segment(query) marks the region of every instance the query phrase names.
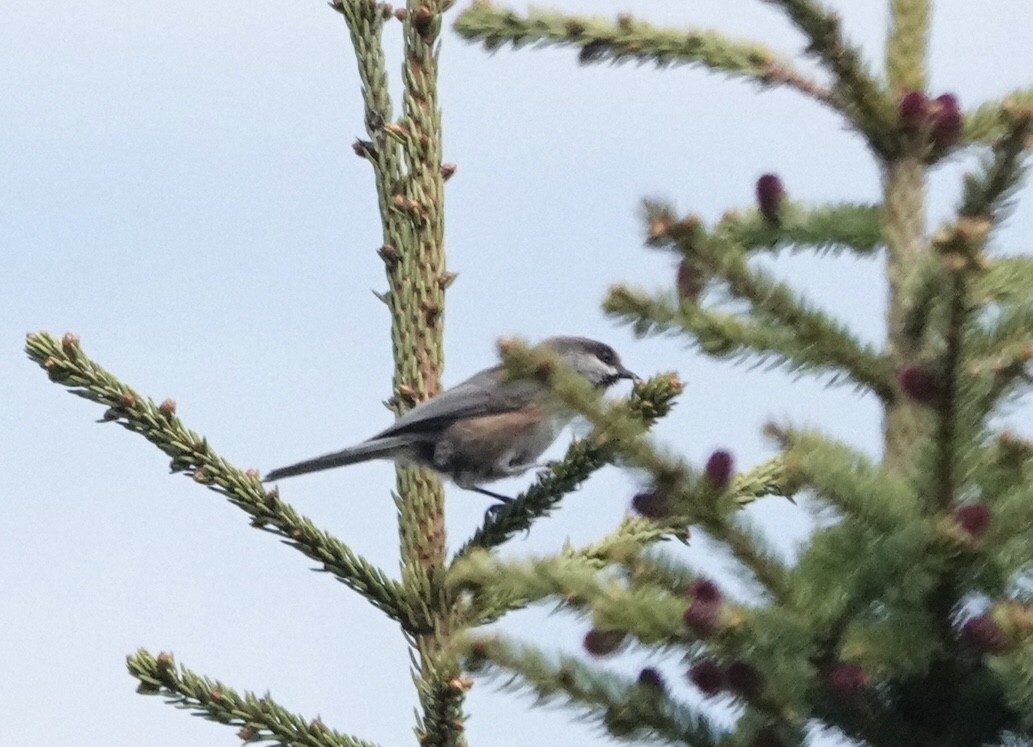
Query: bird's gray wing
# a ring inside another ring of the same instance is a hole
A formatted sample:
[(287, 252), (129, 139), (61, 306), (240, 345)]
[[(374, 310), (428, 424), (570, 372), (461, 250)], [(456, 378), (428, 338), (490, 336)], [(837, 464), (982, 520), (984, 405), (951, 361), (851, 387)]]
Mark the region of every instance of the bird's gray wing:
[(271, 471), (263, 479), (267, 481), (318, 471), (378, 458), (390, 458), (421, 442), (432, 442), (442, 430), (461, 418), (511, 411), (526, 406), (542, 393), (542, 386), (532, 381), (524, 380), (504, 381), (505, 374), (500, 367), (482, 371), (452, 388), (412, 408), (387, 429), (360, 444), (341, 450)]
[(373, 441), (382, 438), (401, 435), (435, 434), (461, 418), (511, 411), (526, 406), (542, 393), (542, 386), (536, 382), (524, 379), (520, 380), (504, 381), (505, 374), (501, 366), (481, 371), (470, 378), (413, 408), (404, 414), (391, 426), (368, 440)]

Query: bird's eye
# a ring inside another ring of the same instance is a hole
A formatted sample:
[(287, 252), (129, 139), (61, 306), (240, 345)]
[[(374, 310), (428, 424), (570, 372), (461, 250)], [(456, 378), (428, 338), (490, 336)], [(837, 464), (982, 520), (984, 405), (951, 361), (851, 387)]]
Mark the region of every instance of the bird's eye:
[(606, 348), (598, 350), (597, 356), (602, 363), (613, 366), (616, 361), (616, 354), (612, 349)]

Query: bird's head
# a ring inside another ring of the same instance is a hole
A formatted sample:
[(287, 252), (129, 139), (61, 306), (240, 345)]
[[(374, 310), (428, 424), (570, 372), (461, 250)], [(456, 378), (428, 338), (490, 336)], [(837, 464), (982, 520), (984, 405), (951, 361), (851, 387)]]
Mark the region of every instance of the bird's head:
[(567, 365), (597, 387), (607, 388), (621, 379), (638, 379), (636, 375), (624, 367), (617, 352), (608, 345), (588, 338), (571, 336), (559, 336), (545, 339), (541, 345), (551, 350)]

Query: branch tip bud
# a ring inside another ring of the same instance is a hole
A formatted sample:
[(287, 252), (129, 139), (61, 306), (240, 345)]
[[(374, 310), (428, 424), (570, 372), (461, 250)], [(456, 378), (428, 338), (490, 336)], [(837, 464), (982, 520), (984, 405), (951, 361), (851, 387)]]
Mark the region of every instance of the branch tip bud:
[(237, 735), (238, 738), (245, 742), (254, 740), (258, 736), (258, 731), (253, 727), (249, 725), (245, 725), (238, 730)]
[(962, 529), (973, 539), (978, 539), (983, 535), (990, 522), (990, 513), (985, 503), (971, 503), (954, 508), (952, 516), (957, 525)]
[(684, 301), (697, 302), (706, 284), (707, 278), (706, 274), (698, 264), (684, 258), (678, 267), (676, 275), (676, 286), (679, 299)]
[(62, 338), (61, 343), (63, 351), (71, 358), (75, 358), (80, 351), (80, 342), (79, 337), (69, 331)]
[(667, 517), (670, 513), (670, 505), (666, 496), (658, 491), (652, 490), (636, 494), (632, 500), (632, 507), (634, 511), (645, 518), (659, 520)]
[(410, 20), (413, 27), (422, 38), (426, 41), (432, 41), (435, 34), (434, 23), (433, 25), (434, 15), (431, 9), (425, 5), (420, 5), (414, 12), (410, 14)]
[(842, 698), (850, 698), (858, 694), (867, 683), (867, 674), (861, 666), (852, 662), (838, 662), (829, 669), (826, 679), (829, 689)]
[(583, 646), (586, 652), (594, 656), (604, 656), (612, 653), (618, 649), (626, 636), (625, 632), (617, 630), (599, 630), (593, 629), (586, 634), (583, 640)]
[(767, 173), (758, 178), (756, 185), (756, 194), (759, 210), (766, 222), (777, 225), (780, 218), (780, 212), (786, 196), (785, 188), (780, 178), (776, 174)]
[(961, 637), (977, 651), (982, 654), (998, 654), (1009, 650), (1016, 642), (1004, 632), (991, 613), (985, 613), (972, 617), (965, 621), (961, 629)]
[(725, 671), (725, 675), (730, 689), (737, 694), (747, 700), (755, 700), (761, 693), (763, 686), (763, 679), (761, 674), (753, 665), (742, 661), (735, 661), (728, 665)]
[(933, 146), (940, 150), (945, 150), (957, 144), (960, 139), (963, 124), (961, 114), (956, 96), (948, 93), (938, 96), (932, 103), (931, 115), (932, 119), (930, 135)]
[(661, 692), (666, 691), (666, 684), (662, 675), (655, 668), (647, 667), (641, 670), (637, 678), (637, 683), (643, 687)]
[(687, 591), (690, 597), (703, 603), (710, 604), (719, 604), (722, 600), (723, 596), (720, 590), (714, 582), (709, 579), (700, 577), (696, 579), (689, 587)]
[(352, 149), (356, 156), (367, 159), (372, 160), (376, 157), (376, 150), (373, 142), (368, 140), (357, 138), (352, 145)]
[(922, 404), (931, 404), (938, 398), (940, 388), (938, 377), (926, 367), (919, 364), (912, 364), (905, 367), (898, 375), (898, 381), (901, 391), (911, 399)]
[(578, 62), (583, 65), (597, 62), (603, 58), (610, 47), (609, 43), (601, 39), (595, 39), (582, 46), (578, 55)]
[(693, 684), (705, 695), (709, 697), (715, 696), (724, 690), (726, 685), (725, 671), (714, 659), (704, 658), (695, 662), (689, 670), (688, 677)]
[(917, 131), (926, 126), (930, 113), (930, 103), (927, 97), (922, 91), (908, 90), (903, 93), (898, 103), (898, 121), (901, 127), (909, 131)]
[(730, 451), (720, 449), (714, 451), (708, 459), (705, 467), (704, 474), (707, 481), (714, 489), (723, 490), (729, 485), (734, 468), (734, 461)]

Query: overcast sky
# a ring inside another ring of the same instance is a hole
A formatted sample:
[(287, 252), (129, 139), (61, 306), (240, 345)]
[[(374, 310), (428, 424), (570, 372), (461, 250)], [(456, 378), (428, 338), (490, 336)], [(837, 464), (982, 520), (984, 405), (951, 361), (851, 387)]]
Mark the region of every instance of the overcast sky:
[[(167, 475), (167, 458), (138, 436), (95, 422), (102, 410), (55, 387), (20, 351), (28, 330), (75, 331), (89, 354), (144, 395), (177, 400), (183, 421), (239, 467), (270, 468), (355, 442), (386, 426), (391, 364), (386, 310), (370, 292), (385, 290), (371, 173), (349, 147), (363, 122), (355, 65), (343, 21), (318, 0), (45, 3), (7, 0), (0, 11), (0, 363), (0, 436), (4, 445), (0, 488), (0, 745), (184, 747), (239, 744), (234, 732), (136, 694), (123, 657), (138, 646), (173, 651), (182, 663), (237, 688), (271, 692), (284, 706), (381, 745), (411, 744), (413, 694), (402, 636), (377, 611), (270, 535), (249, 529), (244, 513), (183, 477)], [(778, 171), (794, 198), (877, 200), (879, 175), (861, 144), (836, 117), (789, 92), (764, 92), (693, 69), (579, 67), (571, 50), (487, 53), (445, 33), (441, 60), (446, 159), (459, 165), (447, 189), (447, 264), (460, 275), (447, 296), (446, 385), (492, 362), (498, 335), (583, 334), (609, 341), (642, 375), (673, 368), (688, 382), (675, 413), (656, 428), (657, 437), (696, 461), (725, 446), (744, 467), (772, 453), (758, 430), (771, 417), (816, 424), (875, 455), (880, 445), (876, 405), (846, 389), (706, 360), (677, 339), (637, 341), (602, 315), (598, 305), (608, 285), (621, 279), (663, 288), (673, 281), (671, 258), (644, 249), (637, 208), (643, 196), (661, 195), (712, 220), (729, 207), (749, 205), (758, 174)], [(1028, 0), (943, 1), (934, 21), (931, 93), (955, 92), (966, 107), (1029, 82), (1033, 69), (1033, 7)], [(373, 561), (395, 571), (398, 553), (389, 464), (369, 464), (282, 483), (282, 497)], [(478, 684), (467, 701), (469, 743), (482, 746), (601, 743), (604, 738), (564, 710), (532, 708), (530, 699)], [(881, 261), (779, 257), (774, 268), (873, 342), (883, 338)], [(610, 467), (592, 479), (551, 518), (504, 549), (514, 555), (557, 550), (566, 538), (581, 543), (610, 530), (626, 510), (637, 479)], [(675, 24), (712, 26), (796, 53), (801, 38), (762, 2), (697, 1), (635, 3), (641, 16)], [(534, 609), (507, 618), (504, 630), (575, 649), (587, 625)], [(750, 510), (788, 553), (806, 535), (807, 514), (781, 500), (768, 500)], [(885, 24), (884, 3), (839, 2), (848, 33), (879, 60)], [(487, 499), (448, 488), (449, 545), (456, 547), (480, 523)], [(997, 244), (1008, 251), (1030, 250), (1033, 220), (1029, 187)], [(932, 217), (946, 216), (958, 193), (959, 161), (941, 170), (930, 192)], [(700, 539), (684, 555), (713, 575), (726, 579), (728, 560)], [(586, 0), (562, 5), (612, 14), (630, 5)], [(391, 72), (399, 70), (397, 23), (388, 37)], [(530, 476), (499, 487), (517, 493)], [(653, 662), (677, 676), (678, 662)]]

